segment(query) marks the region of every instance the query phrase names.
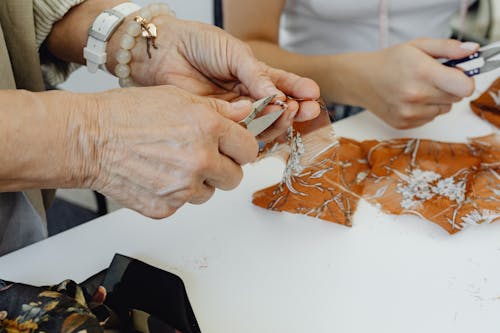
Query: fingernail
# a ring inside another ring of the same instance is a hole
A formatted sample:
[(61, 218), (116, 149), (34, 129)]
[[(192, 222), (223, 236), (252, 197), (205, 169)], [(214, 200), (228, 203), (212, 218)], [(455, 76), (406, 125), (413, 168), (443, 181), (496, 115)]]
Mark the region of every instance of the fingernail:
[(480, 46), (478, 43), (472, 42), (463, 42), (462, 44), (461, 42), (460, 48), (467, 50), (473, 51), (477, 50)]
[(275, 100), (278, 99), (282, 99), (286, 96), (282, 92), (278, 90), (274, 87), (271, 87), (266, 90), (266, 95), (269, 96), (276, 95)]
[(293, 111), (295, 112), (290, 113), (289, 117), (288, 115), (288, 120), (293, 121), (295, 117), (297, 114), (298, 110)]
[(247, 109), (251, 107), (251, 102), (247, 100), (238, 100), (240, 101), (233, 102), (232, 101), (231, 106), (236, 109)]

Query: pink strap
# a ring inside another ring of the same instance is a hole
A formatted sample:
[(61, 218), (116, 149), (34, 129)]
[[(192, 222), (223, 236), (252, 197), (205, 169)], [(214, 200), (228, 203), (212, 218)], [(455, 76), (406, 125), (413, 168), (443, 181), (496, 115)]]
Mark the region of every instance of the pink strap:
[[(379, 33), (380, 47), (385, 48), (389, 46), (389, 0), (379, 0), (379, 12), (378, 10), (379, 17)], [(468, 10), (468, 0), (461, 0), (459, 15), (460, 28), (460, 32), (459, 39), (461, 39), (463, 32), (465, 28), (465, 21)]]
[(389, 0), (380, 0), (379, 5), (379, 36), (380, 46), (381, 48), (385, 48), (389, 46)]
[(462, 39), (464, 30), (465, 30), (465, 25), (466, 17), (468, 10), (468, 0), (462, 0), (461, 2), (459, 16), (459, 32), (458, 39)]

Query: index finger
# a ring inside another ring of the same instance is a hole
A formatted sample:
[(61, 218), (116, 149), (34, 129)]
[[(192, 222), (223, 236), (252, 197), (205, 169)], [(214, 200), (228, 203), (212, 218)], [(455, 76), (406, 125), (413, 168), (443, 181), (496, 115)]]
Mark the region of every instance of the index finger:
[(443, 65), (436, 61), (434, 61), (433, 66), (435, 66), (434, 70), (430, 71), (431, 75), (431, 80), (434, 86), (438, 89), (458, 97), (466, 97), (471, 95), (474, 91), (475, 87), (475, 83), (473, 79), (465, 75), (460, 69), (448, 67)]
[(268, 67), (267, 72), (271, 79), (275, 84), (277, 88), (289, 96), (298, 99), (313, 100), (317, 100), (320, 96), (320, 89), (317, 83), (312, 80), (308, 78), (301, 77), (293, 73), (288, 72), (278, 69)]

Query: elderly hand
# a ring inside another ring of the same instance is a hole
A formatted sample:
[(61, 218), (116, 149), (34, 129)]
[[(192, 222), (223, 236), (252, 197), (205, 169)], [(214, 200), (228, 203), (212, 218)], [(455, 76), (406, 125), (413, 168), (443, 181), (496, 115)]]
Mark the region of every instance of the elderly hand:
[(362, 105), (373, 112), (389, 124), (397, 128), (408, 128), (420, 126), (449, 111), (453, 103), (457, 102), (473, 93), (474, 89), (474, 80), (466, 76), (460, 69), (447, 67), (438, 62), (435, 58), (443, 58), (456, 59), (465, 57), (477, 51), (478, 45), (471, 43), (462, 43), (456, 40), (444, 39), (421, 39), (398, 45), (374, 53), (358, 55), (363, 67), (362, 72), (364, 79), (359, 91), (363, 92), (359, 97)]
[[(269, 131), (261, 136), (268, 141), (281, 134), (295, 121), (303, 121), (312, 119), (318, 115), (320, 108), (315, 100), (319, 98), (319, 87), (311, 80), (286, 72), (271, 68), (256, 60), (247, 45), (216, 27), (206, 24), (181, 20), (169, 15), (153, 17), (152, 22), (157, 26), (158, 36), (156, 42), (158, 49), (151, 49), (152, 59), (148, 58), (145, 38), (137, 38), (137, 43), (132, 52), (131, 77), (142, 86), (165, 85), (174, 85), (197, 95), (214, 97), (228, 101), (232, 101), (243, 98), (257, 99), (271, 95), (277, 95), (277, 99), (284, 101), (288, 95), (300, 101), (289, 101), (287, 110)], [(113, 56), (118, 50), (121, 36), (125, 33), (128, 24), (137, 14), (132, 14), (111, 39), (108, 48), (108, 69), (112, 72), (117, 63)]]
[(163, 218), (172, 214), (185, 203), (199, 204), (208, 200), (216, 188), (227, 190), (235, 188), (242, 178), (241, 165), (254, 161), (258, 152), (258, 146), (254, 137), (246, 130), (235, 122), (242, 119), (251, 109), (240, 108), (221, 100), (193, 95), (183, 90), (169, 86), (154, 87), (119, 89), (91, 96), (95, 103), (85, 102), (91, 107), (86, 116), (86, 124), (77, 130), (72, 129), (74, 138), (70, 141), (82, 145), (74, 151), (82, 151), (86, 182), (83, 186), (92, 188), (112, 198), (121, 204), (152, 218)]

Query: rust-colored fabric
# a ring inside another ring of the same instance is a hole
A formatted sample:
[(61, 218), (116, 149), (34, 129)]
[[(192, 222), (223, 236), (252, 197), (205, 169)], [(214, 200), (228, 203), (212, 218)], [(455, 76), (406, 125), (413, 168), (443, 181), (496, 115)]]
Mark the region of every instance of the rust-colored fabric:
[(471, 107), (474, 113), (475, 113), (480, 117), (500, 128), (500, 78), (498, 78), (480, 97), (475, 100), (471, 102)]
[(280, 183), (255, 193), (253, 201), (256, 205), (269, 209), (309, 215), (348, 226), (352, 225), (351, 218), (360, 197), (377, 205), (385, 212), (391, 214), (414, 214), (438, 224), (450, 233), (454, 233), (471, 224), (489, 223), (500, 219), (500, 134), (471, 139), (469, 143), (449, 143), (418, 139), (398, 139), (382, 141), (373, 140), (360, 142), (343, 138), (339, 139), (310, 163), (301, 168), (299, 173), (291, 176), (286, 174)]
[(439, 225), (451, 233), (458, 231), (461, 225), (460, 220), (465, 213), (462, 208), (465, 202), (471, 178), (476, 171), (480, 169), (481, 159), (469, 145), (454, 143), (442, 143), (429, 140), (409, 139), (397, 139), (379, 142), (375, 141), (361, 143), (365, 150), (371, 171), (364, 184), (363, 197), (370, 202), (381, 205), (383, 211), (392, 214), (402, 214), (409, 213), (421, 216)]
[(254, 194), (253, 202), (262, 207), (279, 211), (286, 211), (315, 217), (348, 226), (352, 225), (351, 217), (357, 207), (358, 197), (362, 190), (362, 183), (358, 175), (368, 172), (368, 167), (362, 149), (358, 142), (348, 139), (340, 139), (339, 144), (324, 152), (309, 166), (297, 175), (290, 175), (279, 184), (265, 189)]

